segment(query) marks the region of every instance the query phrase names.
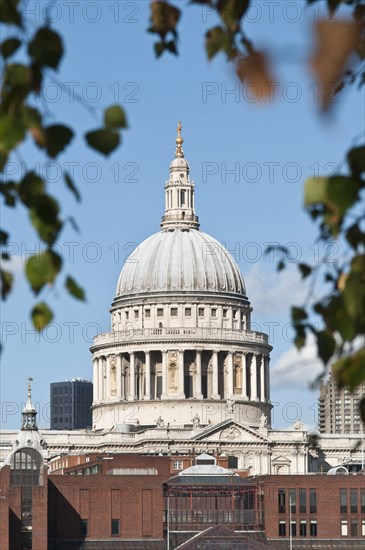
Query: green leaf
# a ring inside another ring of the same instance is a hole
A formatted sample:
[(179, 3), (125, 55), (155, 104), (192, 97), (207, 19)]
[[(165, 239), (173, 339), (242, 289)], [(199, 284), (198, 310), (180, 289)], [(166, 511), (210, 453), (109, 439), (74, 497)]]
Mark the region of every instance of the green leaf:
[(8, 38), (8, 39), (1, 43), (0, 51), (3, 58), (6, 59), (12, 55), (14, 54), (21, 44), (20, 40), (16, 38)]
[(178, 53), (175, 41), (171, 40), (166, 43), (166, 49), (172, 53), (172, 54), (177, 55)]
[(154, 48), (157, 59), (158, 58), (161, 56), (165, 49), (166, 43), (161, 41), (162, 42), (157, 42), (154, 44)]
[(325, 365), (333, 355), (335, 351), (336, 343), (332, 335), (325, 331), (319, 331), (316, 335), (317, 339), (317, 343), (318, 353), (319, 356), (322, 360)]
[(22, 26), (21, 16), (17, 9), (17, 5), (19, 4), (19, 0), (4, 0), (1, 2), (0, 17), (0, 21), (4, 23), (16, 25), (20, 27)]
[(62, 264), (62, 259), (58, 254), (51, 250), (46, 250), (45, 252), (31, 256), (26, 262), (25, 271), (28, 280), (34, 293), (38, 294), (41, 289), (47, 284), (52, 284), (60, 271)]
[(101, 153), (107, 156), (113, 151), (117, 148), (120, 142), (120, 136), (116, 131), (111, 129), (104, 128), (98, 130), (87, 133), (85, 137), (87, 142), (89, 146)]
[(302, 279), (304, 279), (311, 274), (312, 270), (312, 268), (306, 264), (302, 263), (299, 263), (298, 266), (302, 276)]
[(352, 270), (349, 274), (346, 280), (343, 296), (346, 309), (352, 319), (359, 322), (359, 332), (362, 332), (365, 328), (364, 326), (365, 322), (365, 310), (364, 306), (365, 302), (365, 279), (364, 272), (357, 272)]
[(228, 34), (219, 26), (217, 26), (207, 31), (206, 36), (205, 46), (207, 54), (209, 60), (213, 58), (218, 52), (223, 51), (228, 52), (231, 43)]
[(352, 174), (356, 177), (360, 177), (365, 171), (365, 146), (360, 146), (362, 147), (358, 147), (351, 149), (348, 153), (347, 158)]
[(85, 301), (85, 295), (84, 291), (75, 281), (72, 277), (68, 276), (66, 280), (65, 285), (66, 288), (73, 297), (80, 300)]
[(41, 66), (48, 66), (54, 69), (57, 69), (63, 54), (63, 47), (60, 35), (47, 27), (44, 27), (38, 30), (33, 40), (29, 43), (28, 50), (29, 55)]
[(149, 32), (158, 34), (162, 37), (165, 37), (170, 31), (176, 36), (176, 27), (178, 22), (180, 18), (181, 13), (179, 9), (165, 1), (153, 1), (150, 6), (151, 10), (151, 25), (148, 30)]
[(0, 229), (0, 243), (1, 245), (5, 245), (7, 243), (9, 236), (10, 235), (6, 232)]
[(352, 392), (354, 389), (365, 381), (365, 371), (364, 367), (365, 363), (365, 348), (363, 347), (350, 356), (343, 357), (336, 361), (333, 366), (333, 372), (337, 381), (341, 387), (344, 386), (348, 386)]
[(45, 189), (45, 185), (43, 179), (34, 172), (28, 172), (20, 182), (19, 185), (19, 195), (20, 199), (23, 203), (29, 207), (31, 207), (33, 203), (37, 196), (44, 194)]
[(81, 196), (72, 179), (68, 173), (64, 173), (64, 177), (66, 185), (71, 192), (73, 193), (77, 201), (80, 202), (81, 200)]
[(53, 158), (57, 157), (59, 153), (65, 149), (72, 139), (74, 134), (71, 129), (63, 125), (53, 125), (45, 128), (45, 147), (49, 156)]
[(1, 296), (3, 300), (5, 300), (11, 291), (13, 283), (13, 274), (10, 272), (2, 270), (0, 270), (1, 290)]
[(59, 208), (57, 201), (48, 195), (45, 194), (37, 196), (33, 199), (32, 206), (29, 213), (31, 221), (41, 239), (48, 244), (51, 245), (55, 242), (63, 225), (60, 219), (58, 218)]
[(105, 126), (108, 128), (127, 128), (127, 123), (125, 111), (118, 105), (113, 105), (105, 110), (104, 117)]
[(292, 307), (291, 310), (291, 317), (294, 323), (307, 319), (308, 316), (304, 308)]
[(24, 140), (25, 136), (25, 128), (22, 122), (18, 117), (10, 115), (3, 115), (1, 119), (0, 130), (0, 151), (5, 154), (13, 150), (18, 144)]
[(315, 204), (324, 203), (327, 197), (327, 193), (328, 179), (325, 177), (321, 177), (319, 178), (309, 178), (305, 181), (304, 192), (304, 198), (305, 206), (309, 206)]
[(53, 314), (49, 307), (45, 304), (47, 303), (41, 302), (34, 307), (31, 312), (31, 316), (33, 324), (37, 331), (41, 332), (51, 321), (53, 318)]
[(249, 7), (250, 0), (218, 0), (217, 5), (217, 9), (222, 19), (231, 32), (236, 32), (239, 28), (239, 23), (241, 19)]
[(360, 244), (365, 244), (365, 235), (361, 230), (358, 224), (356, 223), (354, 224), (348, 228), (345, 234), (346, 240), (348, 241), (352, 248), (357, 249)]

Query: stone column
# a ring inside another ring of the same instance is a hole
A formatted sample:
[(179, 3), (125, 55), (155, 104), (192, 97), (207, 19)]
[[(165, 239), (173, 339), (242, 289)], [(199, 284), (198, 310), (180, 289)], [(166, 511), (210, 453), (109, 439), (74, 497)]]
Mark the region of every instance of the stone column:
[(145, 392), (144, 399), (146, 400), (150, 400), (151, 398), (151, 378), (150, 357), (150, 352), (146, 350), (145, 355), (145, 382), (146, 380), (145, 387)]
[(134, 352), (130, 352), (130, 374), (129, 387), (129, 391), (128, 400), (130, 401), (134, 401), (135, 399), (135, 357)]
[(178, 376), (179, 396), (181, 399), (185, 399), (184, 386), (184, 350), (183, 352), (182, 350), (178, 352)]
[(99, 379), (98, 386), (99, 386), (98, 390), (98, 394), (99, 402), (104, 400), (104, 382), (103, 363), (103, 357), (99, 357), (98, 360), (98, 375)]
[(108, 400), (110, 399), (110, 360), (111, 356), (109, 354), (106, 358), (106, 376), (105, 399)]
[(243, 400), (248, 398), (247, 393), (247, 378), (246, 374), (247, 370), (247, 352), (243, 352), (242, 355), (242, 396)]
[(260, 375), (260, 392), (261, 400), (262, 402), (266, 402), (265, 388), (265, 355), (261, 355)]
[(93, 362), (93, 401), (94, 403), (99, 401), (98, 394), (98, 359), (94, 357)]
[(259, 354), (254, 353), (252, 357), (251, 370), (251, 400), (256, 401), (258, 400), (257, 387), (257, 355)]
[(233, 352), (229, 350), (227, 358), (227, 388), (226, 397), (232, 398), (233, 394)]
[(116, 354), (116, 396), (119, 401), (122, 397), (122, 359), (120, 354)]
[(203, 399), (203, 396), (201, 390), (201, 350), (196, 350), (196, 370), (194, 384), (194, 397), (198, 399)]
[(265, 356), (265, 383), (266, 395), (265, 395), (267, 402), (270, 402), (270, 371), (269, 366), (270, 362), (270, 358), (269, 356)]
[(219, 399), (220, 397), (218, 393), (218, 353), (217, 351), (213, 351), (212, 364), (213, 369), (212, 376), (212, 393), (211, 398), (214, 399)]
[(167, 351), (162, 351), (162, 392), (161, 399), (167, 399), (167, 374), (168, 376), (167, 369)]

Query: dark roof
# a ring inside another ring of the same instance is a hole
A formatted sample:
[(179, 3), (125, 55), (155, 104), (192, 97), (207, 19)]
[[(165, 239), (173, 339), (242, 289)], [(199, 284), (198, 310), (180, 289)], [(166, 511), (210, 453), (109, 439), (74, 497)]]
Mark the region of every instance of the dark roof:
[(242, 478), (238, 476), (232, 475), (234, 476), (204, 475), (177, 475), (170, 479), (167, 483), (168, 486), (178, 485), (191, 486), (199, 486), (203, 485), (218, 486), (224, 485), (225, 486), (242, 486), (253, 487), (255, 486), (251, 481), (246, 478)]
[(266, 535), (262, 532), (236, 532), (226, 526), (214, 525), (196, 535), (189, 540), (178, 546), (176, 550), (209, 550), (213, 548), (228, 550), (266, 550), (270, 548), (267, 543)]

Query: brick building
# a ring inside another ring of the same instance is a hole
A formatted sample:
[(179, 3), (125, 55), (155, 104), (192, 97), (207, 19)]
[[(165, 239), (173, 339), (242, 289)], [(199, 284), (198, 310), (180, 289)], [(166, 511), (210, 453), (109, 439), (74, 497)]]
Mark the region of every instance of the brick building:
[(261, 501), (262, 523), (265, 533), (273, 548), (286, 549), (291, 536), (294, 549), (314, 548), (333, 549), (349, 549), (364, 548), (365, 542), (365, 474), (340, 475), (316, 474), (314, 475), (282, 476), (278, 475), (264, 476), (258, 480), (259, 497)]

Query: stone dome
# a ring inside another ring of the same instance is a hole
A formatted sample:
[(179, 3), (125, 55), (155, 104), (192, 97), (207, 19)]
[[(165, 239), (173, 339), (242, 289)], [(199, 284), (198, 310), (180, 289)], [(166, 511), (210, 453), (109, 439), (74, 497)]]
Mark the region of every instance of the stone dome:
[(123, 268), (118, 281), (116, 292), (117, 297), (155, 293), (177, 292), (218, 293), (238, 295), (245, 298), (245, 286), (236, 262), (225, 248), (214, 238), (199, 230), (177, 228), (172, 231), (162, 231), (152, 235), (140, 244), (128, 259)]

